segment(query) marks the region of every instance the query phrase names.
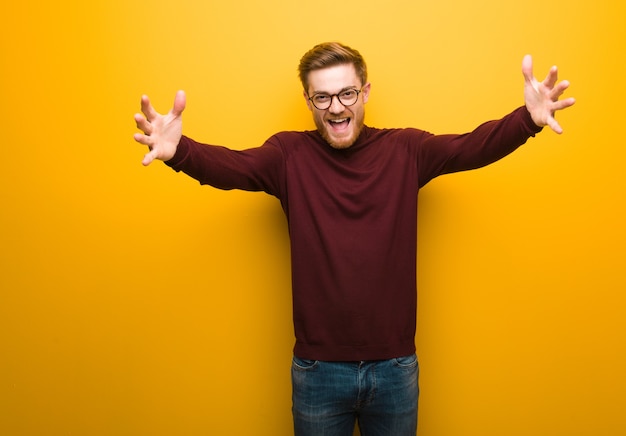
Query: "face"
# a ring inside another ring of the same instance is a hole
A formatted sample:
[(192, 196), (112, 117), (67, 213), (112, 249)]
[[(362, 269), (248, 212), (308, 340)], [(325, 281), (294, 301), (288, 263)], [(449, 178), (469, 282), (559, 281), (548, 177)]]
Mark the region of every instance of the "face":
[[(353, 64), (346, 64), (323, 69), (311, 71), (308, 76), (309, 88), (304, 94), (307, 105), (312, 112), (317, 129), (330, 146), (337, 149), (344, 149), (350, 147), (357, 139), (364, 125), (364, 105), (368, 99), (370, 88), (370, 83), (363, 85), (358, 77)], [(362, 89), (355, 104), (350, 106), (343, 106), (337, 97), (333, 97), (331, 106), (323, 111), (318, 109), (310, 102), (309, 97), (319, 93), (333, 95), (350, 88), (358, 90)]]

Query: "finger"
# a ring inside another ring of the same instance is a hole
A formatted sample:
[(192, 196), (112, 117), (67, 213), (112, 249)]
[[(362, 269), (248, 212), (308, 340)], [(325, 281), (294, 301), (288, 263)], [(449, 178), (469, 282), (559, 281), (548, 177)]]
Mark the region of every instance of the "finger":
[(575, 104), (575, 99), (573, 98), (569, 98), (567, 99), (561, 100), (554, 102), (553, 106), (553, 110), (561, 110), (569, 107)]
[(174, 104), (171, 112), (175, 116), (180, 116), (184, 110), (186, 106), (186, 96), (184, 91), (180, 90), (176, 93), (176, 95), (174, 100)]
[(547, 121), (548, 126), (556, 133), (558, 134), (562, 134), (563, 132), (563, 130), (559, 124), (554, 117), (549, 117)]
[(142, 163), (144, 166), (148, 166), (149, 165), (155, 160), (157, 156), (157, 152), (154, 150), (152, 150), (143, 157)]
[(544, 86), (546, 86), (548, 89), (552, 89), (556, 83), (558, 79), (558, 70), (556, 66), (552, 66), (543, 82)]
[(146, 117), (148, 121), (152, 121), (154, 119), (158, 116), (158, 114), (152, 105), (147, 95), (143, 95), (141, 98), (141, 110), (142, 112)]
[(524, 77), (527, 82), (532, 82), (533, 78), (534, 80), (533, 73), (533, 69), (532, 56), (530, 55), (525, 55), (522, 62), (522, 72)]
[(553, 100), (554, 101), (555, 101), (563, 94), (565, 90), (569, 88), (570, 84), (568, 81), (565, 80), (560, 82), (552, 89), (551, 96)]
[(152, 138), (149, 136), (140, 133), (136, 133), (133, 137), (135, 141), (143, 145), (145, 145), (149, 147), (152, 147)]
[(148, 122), (147, 119), (140, 114), (135, 114), (134, 118), (136, 123), (137, 128), (141, 130), (147, 135), (151, 135), (152, 133), (152, 127), (151, 123)]

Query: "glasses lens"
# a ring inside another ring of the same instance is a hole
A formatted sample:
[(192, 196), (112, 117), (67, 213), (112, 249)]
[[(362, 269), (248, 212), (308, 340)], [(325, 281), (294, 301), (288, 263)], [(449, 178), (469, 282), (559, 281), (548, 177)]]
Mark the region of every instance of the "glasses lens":
[(330, 95), (322, 94), (315, 94), (317, 95), (313, 96), (312, 100), (315, 106), (319, 109), (324, 109), (328, 108), (331, 104), (332, 97)]
[(323, 94), (317, 94), (310, 98), (316, 108), (320, 110), (325, 110), (329, 108), (332, 104), (332, 99), (336, 96), (340, 103), (344, 106), (350, 106), (355, 104), (358, 99), (358, 96), (360, 91), (355, 89), (347, 89), (338, 94), (333, 95)]
[(341, 103), (345, 106), (350, 106), (356, 103), (358, 97), (358, 93), (356, 90), (350, 89), (351, 90), (346, 90), (339, 94), (339, 99)]

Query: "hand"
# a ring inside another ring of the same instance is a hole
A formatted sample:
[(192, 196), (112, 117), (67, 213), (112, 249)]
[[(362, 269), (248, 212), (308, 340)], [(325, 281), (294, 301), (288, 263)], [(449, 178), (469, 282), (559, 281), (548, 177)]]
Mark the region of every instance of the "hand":
[(145, 155), (142, 162), (146, 167), (155, 159), (166, 161), (170, 159), (174, 156), (182, 135), (182, 113), (186, 105), (186, 97), (184, 91), (178, 91), (175, 98), (173, 107), (168, 114), (163, 115), (156, 112), (148, 97), (144, 95), (141, 100), (141, 110), (145, 117), (140, 114), (135, 114), (134, 118), (138, 127), (144, 134), (137, 133), (133, 136), (136, 141), (149, 147), (150, 151)]
[(558, 99), (569, 86), (569, 82), (565, 80), (557, 83), (557, 67), (553, 66), (543, 82), (538, 82), (533, 75), (532, 56), (526, 55), (523, 60), (522, 66), (522, 70), (525, 80), (524, 94), (526, 106), (533, 120), (537, 126), (542, 127), (547, 125), (556, 133), (560, 134), (564, 131), (554, 117), (556, 111), (572, 106), (575, 102), (574, 98), (569, 98), (562, 100)]

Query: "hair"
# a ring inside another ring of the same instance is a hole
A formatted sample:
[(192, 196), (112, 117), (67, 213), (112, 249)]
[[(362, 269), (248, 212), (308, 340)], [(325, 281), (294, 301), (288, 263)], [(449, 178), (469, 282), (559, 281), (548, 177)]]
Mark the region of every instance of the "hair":
[(350, 64), (354, 66), (357, 76), (360, 78), (362, 85), (367, 84), (367, 68), (364, 59), (360, 53), (356, 50), (337, 42), (327, 42), (316, 45), (301, 58), (299, 66), (299, 76), (305, 91), (308, 91), (308, 78), (310, 72), (339, 65)]

